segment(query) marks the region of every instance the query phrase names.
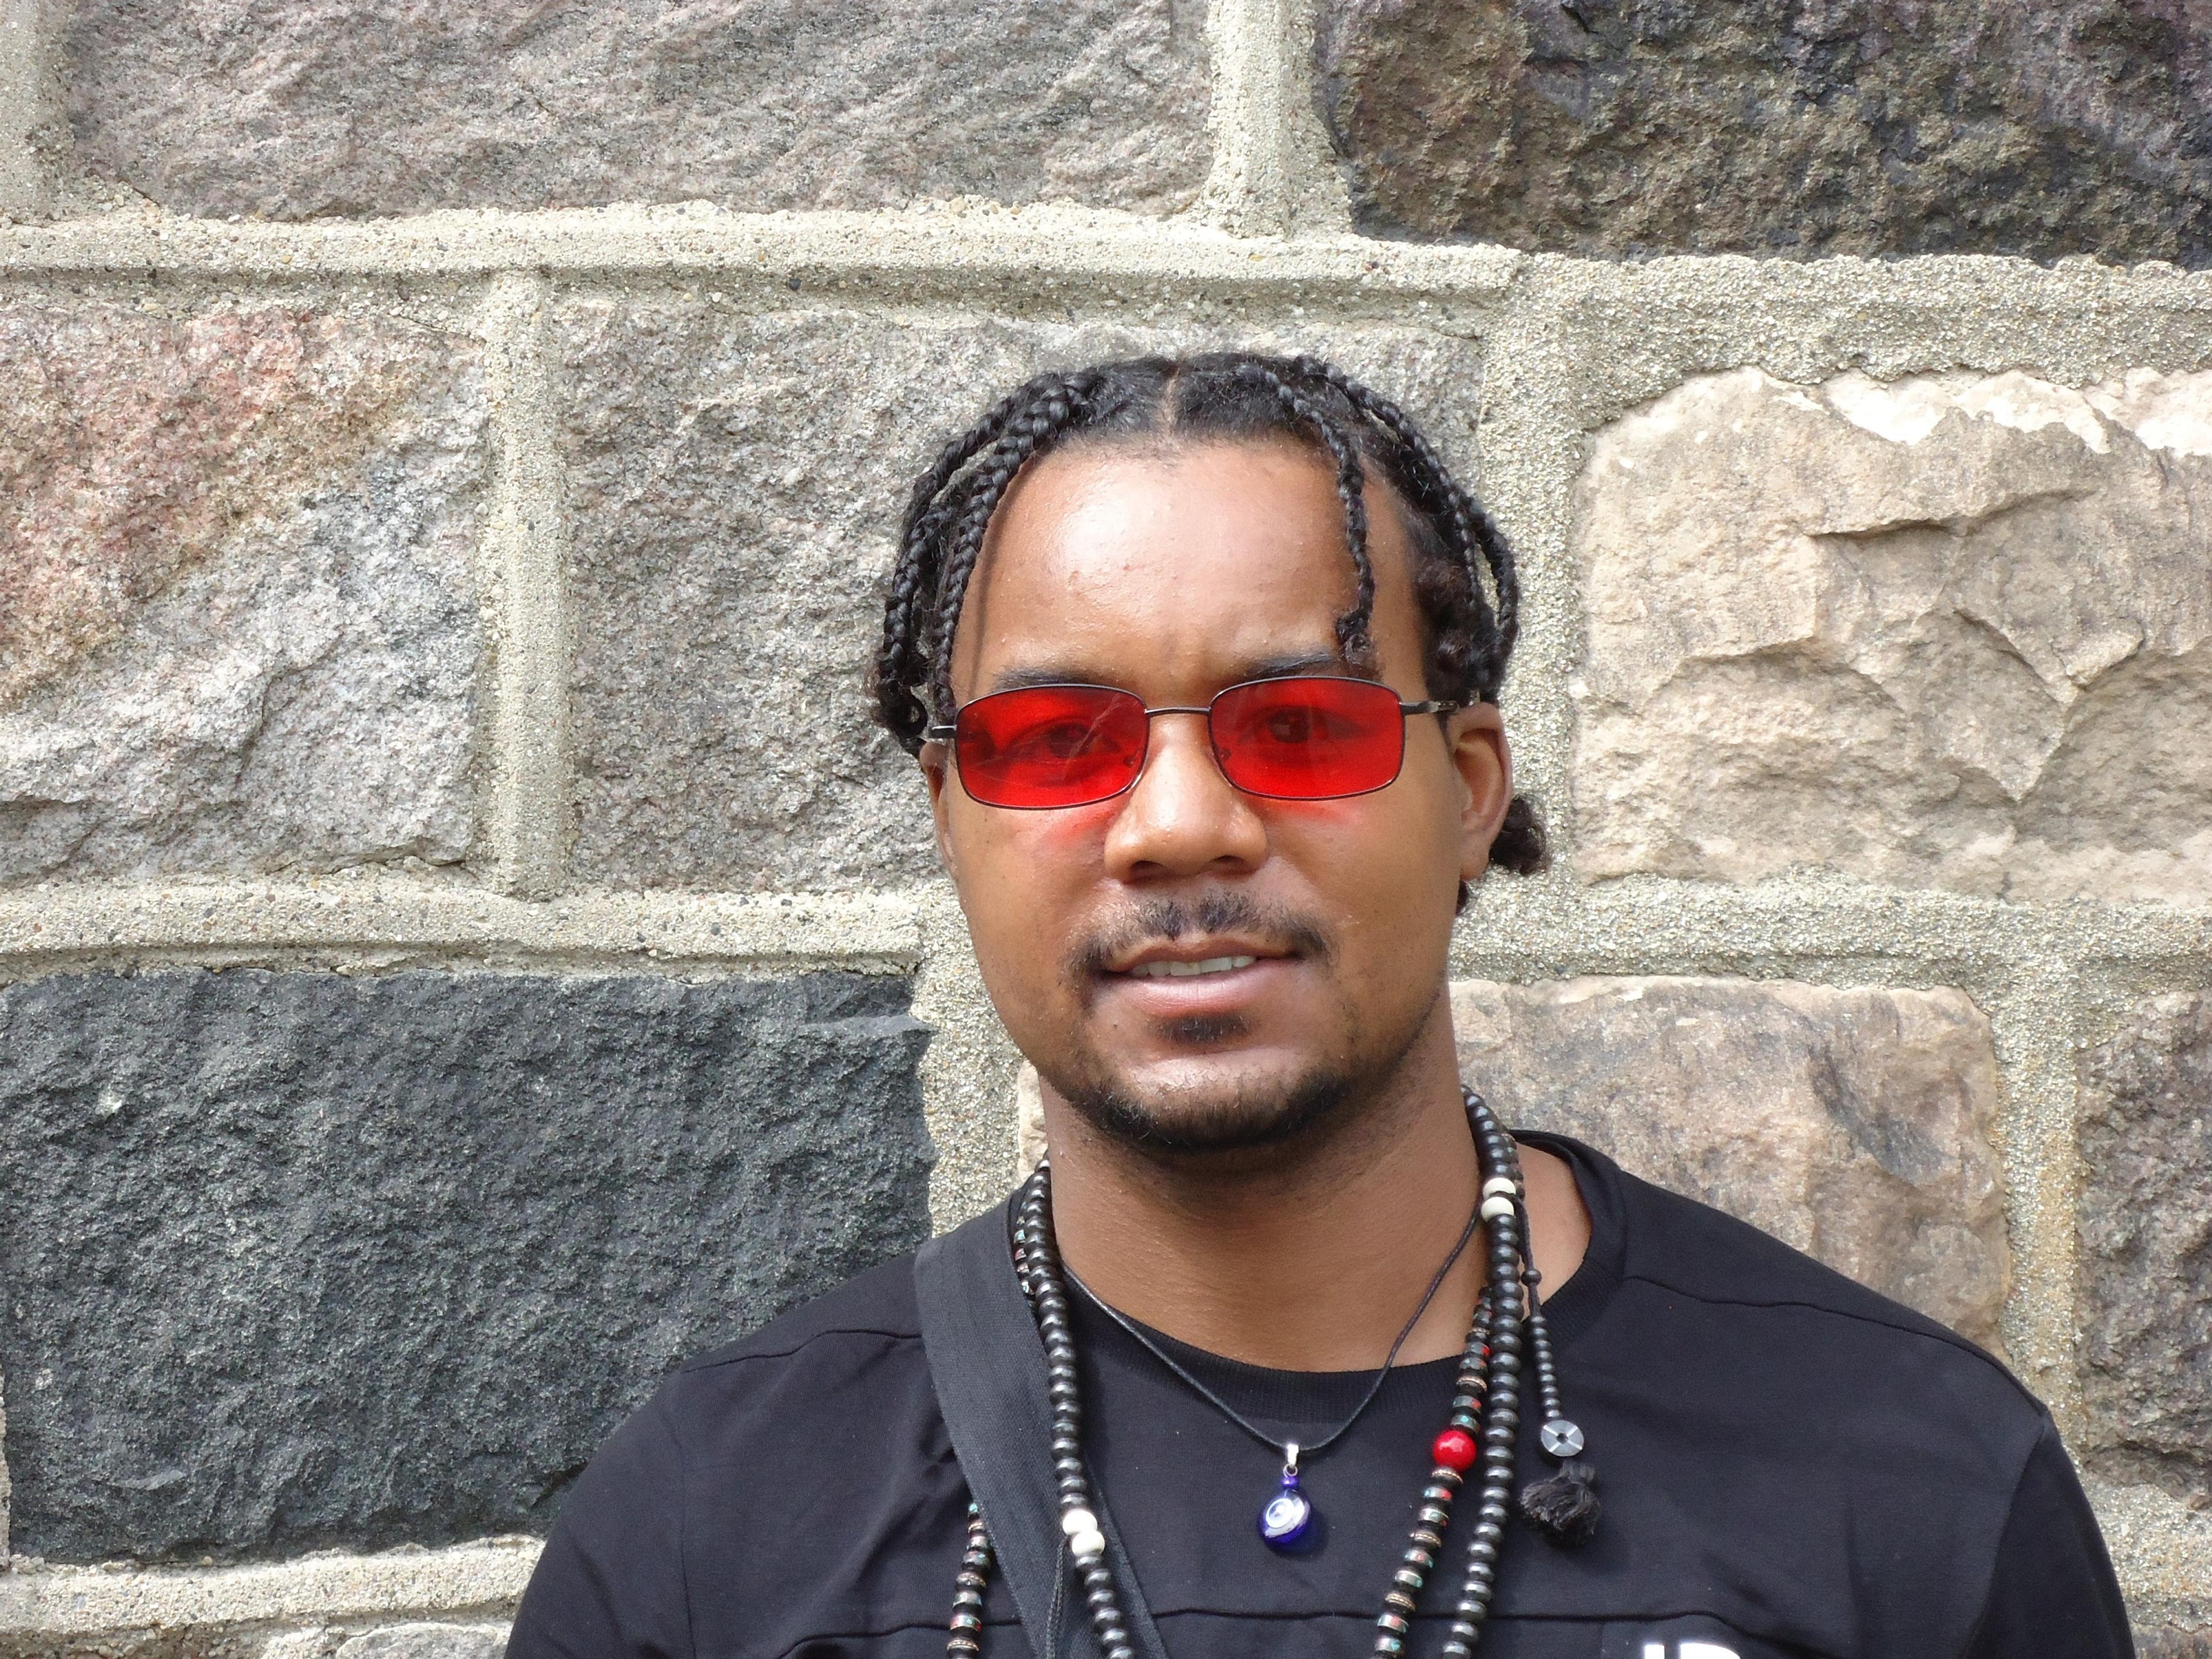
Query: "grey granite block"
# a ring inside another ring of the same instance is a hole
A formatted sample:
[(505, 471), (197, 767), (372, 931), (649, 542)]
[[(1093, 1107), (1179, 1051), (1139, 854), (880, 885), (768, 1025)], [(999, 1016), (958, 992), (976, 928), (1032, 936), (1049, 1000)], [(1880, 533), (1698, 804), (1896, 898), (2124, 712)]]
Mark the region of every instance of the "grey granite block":
[(928, 1162), (915, 1068), (925, 1040), (902, 981), (828, 974), (779, 981), (407, 971), (379, 977), (253, 970), (52, 976), (0, 990), (0, 1371), (7, 1378), (15, 1550), (57, 1559), (157, 1558), (441, 1540), (542, 1528), (599, 1443), (674, 1364), (924, 1237)]

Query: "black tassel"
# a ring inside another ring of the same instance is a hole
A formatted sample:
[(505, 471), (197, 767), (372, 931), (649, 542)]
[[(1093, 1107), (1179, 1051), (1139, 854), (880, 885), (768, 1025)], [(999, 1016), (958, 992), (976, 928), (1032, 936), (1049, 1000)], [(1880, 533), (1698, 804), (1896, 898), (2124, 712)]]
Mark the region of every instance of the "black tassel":
[(1525, 1516), (1558, 1545), (1582, 1544), (1595, 1532), (1602, 1506), (1595, 1491), (1596, 1472), (1589, 1463), (1577, 1458), (1564, 1461), (1556, 1474), (1528, 1486), (1521, 1494), (1520, 1504)]

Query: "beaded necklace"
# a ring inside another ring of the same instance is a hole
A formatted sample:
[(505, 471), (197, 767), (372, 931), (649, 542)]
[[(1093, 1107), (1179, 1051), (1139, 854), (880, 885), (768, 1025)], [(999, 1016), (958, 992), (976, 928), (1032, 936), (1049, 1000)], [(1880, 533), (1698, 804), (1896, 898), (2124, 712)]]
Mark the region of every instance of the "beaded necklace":
[[(1544, 1416), (1540, 1443), (1563, 1466), (1559, 1475), (1533, 1486), (1522, 1497), (1522, 1511), (1559, 1541), (1578, 1541), (1595, 1526), (1593, 1473), (1577, 1461), (1584, 1437), (1561, 1410), (1547, 1326), (1533, 1291), (1539, 1279), (1526, 1247), (1525, 1188), (1515, 1143), (1480, 1096), (1462, 1091), (1483, 1178), (1479, 1216), (1487, 1224), (1488, 1283), (1478, 1301), (1463, 1348), (1448, 1423), (1431, 1444), (1431, 1468), (1407, 1544), (1377, 1615), (1372, 1651), (1380, 1659), (1401, 1659), (1419, 1597), (1443, 1549), (1454, 1503), (1471, 1469), (1481, 1465), (1461, 1590), (1441, 1652), (1449, 1659), (1470, 1659), (1488, 1617), (1510, 1502), (1518, 1425), (1524, 1325)], [(1103, 1659), (1137, 1659), (1082, 1454), (1082, 1409), (1066, 1295), (1052, 1221), (1048, 1159), (1024, 1182), (1015, 1208), (1015, 1262), (1044, 1348), (1052, 1419), (1050, 1443), (1062, 1530)], [(971, 1501), (946, 1650), (948, 1659), (978, 1659), (984, 1595), (994, 1559), (984, 1517)]]

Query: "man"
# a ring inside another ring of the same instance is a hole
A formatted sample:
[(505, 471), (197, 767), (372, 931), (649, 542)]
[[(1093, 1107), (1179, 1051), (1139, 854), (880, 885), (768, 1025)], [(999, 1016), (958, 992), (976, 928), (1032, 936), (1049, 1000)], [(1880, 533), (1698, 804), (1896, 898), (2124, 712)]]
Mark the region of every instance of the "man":
[(1008, 1031), (1041, 1076), (1050, 1158), (1016, 1206), (860, 1279), (679, 1372), (607, 1446), (569, 1498), (517, 1620), (514, 1656), (1170, 1655), (1175, 1659), (1354, 1653), (1771, 1659), (1785, 1655), (2113, 1656), (2131, 1648), (2096, 1525), (2046, 1414), (1996, 1362), (1942, 1328), (1564, 1138), (1508, 1139), (1457, 1078), (1444, 977), (1453, 918), (1491, 864), (1534, 868), (1541, 836), (1514, 793), (1498, 697), (1518, 610), (1510, 551), (1401, 411), (1322, 362), (1224, 353), (1042, 376), (1003, 400), (917, 482), (892, 582), (875, 688), (883, 720), (918, 757), (986, 983)]

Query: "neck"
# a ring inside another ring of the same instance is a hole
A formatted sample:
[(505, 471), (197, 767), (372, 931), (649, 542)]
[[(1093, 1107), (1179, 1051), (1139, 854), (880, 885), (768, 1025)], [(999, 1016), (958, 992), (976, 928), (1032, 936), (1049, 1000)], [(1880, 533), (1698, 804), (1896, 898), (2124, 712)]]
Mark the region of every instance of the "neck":
[[(1346, 1103), (1337, 1121), (1269, 1155), (1150, 1157), (1095, 1131), (1048, 1089), (1044, 1092), (1047, 1133), (1053, 1152), (1054, 1225), (1066, 1263), (1098, 1296), (1131, 1317), (1210, 1352), (1270, 1368), (1310, 1370), (1368, 1370), (1378, 1365), (1477, 1205), (1482, 1177), (1459, 1091), (1448, 1023), (1440, 1042), (1425, 1041), (1367, 1098)], [(1478, 1239), (1463, 1251), (1400, 1352), (1401, 1364), (1457, 1354), (1483, 1280), (1485, 1253)], [(1539, 1227), (1539, 1264), (1551, 1279)]]

